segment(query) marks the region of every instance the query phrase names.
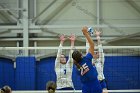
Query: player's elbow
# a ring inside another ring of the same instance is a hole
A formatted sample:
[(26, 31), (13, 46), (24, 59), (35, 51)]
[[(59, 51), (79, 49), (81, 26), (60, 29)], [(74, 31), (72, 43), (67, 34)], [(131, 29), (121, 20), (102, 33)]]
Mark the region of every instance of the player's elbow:
[(93, 49), (94, 52), (94, 44), (93, 44), (89, 46), (91, 47), (89, 48)]

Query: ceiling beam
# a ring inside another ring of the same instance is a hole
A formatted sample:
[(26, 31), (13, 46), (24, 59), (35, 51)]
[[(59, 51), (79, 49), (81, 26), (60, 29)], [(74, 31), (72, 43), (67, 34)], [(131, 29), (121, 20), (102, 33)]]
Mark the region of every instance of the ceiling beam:
[(0, 35), (9, 33), (10, 31), (11, 30), (6, 30), (4, 31), (0, 31)]
[(0, 5), (0, 8), (4, 9), (2, 11), (1, 9), (0, 14), (4, 16), (8, 21), (9, 19), (9, 23), (10, 21), (11, 23), (16, 21), (20, 21), (19, 20), (11, 11), (6, 8), (6, 11), (4, 10), (5, 8), (3, 5)]
[[(41, 30), (44, 32), (49, 33), (55, 35), (59, 37), (61, 34), (61, 33), (56, 32), (48, 30)], [(83, 38), (77, 37), (77, 40), (83, 42), (85, 42), (85, 40), (81, 39)], [(68, 35), (64, 35), (67, 36), (68, 38)]]
[[(31, 25), (30, 24), (29, 29), (39, 29), (43, 28), (56, 29), (65, 29), (63, 28), (69, 29), (73, 29), (77, 28), (81, 29), (84, 25)], [(112, 24), (112, 29), (113, 27), (120, 28), (140, 28), (140, 24)], [(20, 25), (0, 25), (0, 29), (22, 29), (24, 28)], [(90, 24), (92, 25), (86, 25), (89, 27), (93, 27), (98, 28), (96, 27), (105, 28), (111, 28), (109, 26), (104, 24), (100, 25), (96, 25)]]
[(36, 22), (41, 15), (51, 6), (58, 0), (53, 0), (50, 4), (43, 9), (37, 16), (32, 19), (33, 22)]
[(11, 21), (7, 19), (6, 19), (4, 15), (0, 12), (0, 20), (2, 20), (4, 24), (5, 23), (9, 23)]
[(0, 25), (0, 29), (23, 29), (23, 27), (18, 25), (19, 26), (15, 25)]
[(3, 22), (4, 23), (11, 23), (11, 21), (5, 17), (6, 16), (2, 13), (4, 12), (0, 12), (0, 18)]
[[(111, 40), (106, 40), (108, 41), (104, 40), (105, 45), (106, 44), (107, 44), (111, 42), (114, 42), (119, 40), (128, 38), (133, 37), (140, 34), (140, 32), (137, 32), (132, 34), (126, 35), (125, 35), (122, 37), (118, 37)], [(140, 6), (136, 4), (137, 3), (133, 0), (124, 0), (132, 7), (140, 14)]]
[(137, 4), (136, 3), (134, 0), (124, 0), (131, 6), (140, 14), (140, 6)]
[(104, 40), (103, 43), (106, 44), (120, 40), (125, 39), (136, 36), (136, 35), (140, 35), (140, 32), (137, 32), (135, 33), (123, 36), (118, 37), (110, 40)]
[[(40, 30), (29, 30), (29, 33), (42, 33), (42, 31)], [(24, 30), (11, 30), (11, 33), (21, 33), (22, 35), (23, 31)]]
[[(30, 41), (54, 41), (59, 40), (58, 37), (38, 37), (34, 38), (29, 38)], [(22, 41), (23, 39), (24, 38), (10, 37), (0, 37), (0, 41)], [(113, 37), (101, 37), (101, 40), (112, 40)], [(129, 40), (137, 40), (135, 39), (139, 40), (140, 38), (140, 37), (136, 37), (132, 38), (129, 38)], [(85, 37), (79, 37), (84, 40), (85, 40)], [(94, 37), (91, 38), (94, 40), (96, 40), (96, 38)], [(76, 38), (76, 40), (77, 40), (77, 39)]]
[(52, 13), (51, 13), (40, 23), (38, 24), (44, 24), (42, 25), (49, 23), (59, 12), (60, 14), (60, 10), (61, 12), (64, 8), (65, 7), (71, 2), (74, 0), (65, 0), (64, 2), (57, 7), (56, 8)]
[[(75, 29), (76, 28), (80, 28), (80, 29), (85, 25), (36, 25), (34, 26), (30, 26), (30, 29), (34, 29), (47, 28), (52, 29), (50, 28), (56, 29), (54, 28), (59, 29), (67, 28), (67, 29), (71, 28)], [(116, 28), (140, 28), (140, 24), (112, 24), (112, 28), (110, 29), (113, 29), (113, 27)], [(96, 25), (90, 24), (92, 25), (87, 25), (87, 27), (92, 27), (99, 28), (97, 27), (104, 28), (110, 28), (110, 26), (105, 24), (100, 25)]]

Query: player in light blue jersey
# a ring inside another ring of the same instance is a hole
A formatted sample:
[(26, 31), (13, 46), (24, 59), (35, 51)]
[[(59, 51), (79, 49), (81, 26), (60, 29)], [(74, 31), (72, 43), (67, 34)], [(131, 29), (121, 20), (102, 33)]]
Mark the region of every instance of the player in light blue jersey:
[(75, 64), (77, 68), (77, 72), (80, 77), (81, 81), (83, 85), (82, 86), (82, 93), (102, 93), (102, 89), (100, 84), (97, 78), (97, 72), (96, 68), (92, 66), (92, 59), (94, 55), (94, 43), (90, 36), (88, 32), (88, 28), (87, 27), (83, 27), (82, 31), (87, 40), (88, 40), (89, 44), (89, 49), (87, 54), (85, 55), (87, 56), (83, 56), (81, 52), (80, 54), (80, 52), (76, 50), (72, 53), (72, 57), (74, 60), (74, 64)]

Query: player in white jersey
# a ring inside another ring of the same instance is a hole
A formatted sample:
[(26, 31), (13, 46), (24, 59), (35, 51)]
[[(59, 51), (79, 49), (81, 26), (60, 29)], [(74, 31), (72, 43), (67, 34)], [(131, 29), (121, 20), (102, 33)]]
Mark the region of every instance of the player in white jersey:
[(71, 41), (71, 48), (69, 54), (68, 61), (66, 61), (66, 57), (63, 53), (62, 55), (62, 50), (63, 44), (66, 39), (64, 35), (61, 35), (60, 38), (60, 43), (57, 55), (55, 62), (55, 69), (57, 77), (57, 82), (56, 80), (57, 84), (57, 89), (62, 90), (72, 90), (74, 89), (72, 81), (72, 74), (73, 64), (73, 60), (71, 56), (73, 51), (75, 39), (77, 39), (74, 37), (76, 36), (72, 34), (69, 38)]
[[(98, 79), (100, 82), (102, 89), (105, 90), (107, 90), (107, 87), (105, 79), (103, 72), (104, 68), (104, 60), (105, 62), (103, 48), (100, 40), (100, 36), (101, 32), (96, 30), (95, 29), (95, 33), (97, 40), (98, 45), (98, 49), (99, 50), (95, 51), (95, 56), (96, 58), (93, 62), (93, 63), (95, 66), (97, 70), (98, 74)], [(104, 93), (108, 93), (109, 92), (105, 91)]]

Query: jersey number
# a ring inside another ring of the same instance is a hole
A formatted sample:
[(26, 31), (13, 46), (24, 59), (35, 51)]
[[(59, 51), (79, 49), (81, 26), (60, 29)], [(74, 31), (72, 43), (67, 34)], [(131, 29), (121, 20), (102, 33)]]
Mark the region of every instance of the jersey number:
[(82, 76), (89, 71), (89, 69), (87, 65), (85, 64), (87, 63), (83, 64), (81, 68), (80, 67), (81, 71), (81, 74)]
[(66, 73), (66, 69), (64, 69), (64, 76)]

